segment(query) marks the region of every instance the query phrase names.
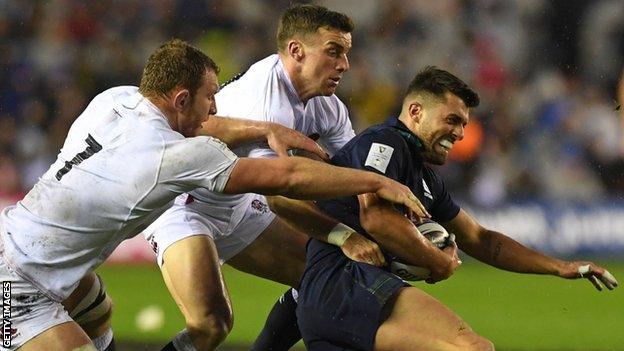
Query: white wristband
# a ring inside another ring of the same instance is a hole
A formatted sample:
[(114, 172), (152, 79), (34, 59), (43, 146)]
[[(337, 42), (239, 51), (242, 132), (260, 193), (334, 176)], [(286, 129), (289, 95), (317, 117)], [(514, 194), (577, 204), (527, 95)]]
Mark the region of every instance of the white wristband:
[(338, 223), (330, 232), (327, 237), (327, 242), (334, 245), (341, 247), (351, 235), (351, 234), (355, 232), (353, 229), (342, 223)]

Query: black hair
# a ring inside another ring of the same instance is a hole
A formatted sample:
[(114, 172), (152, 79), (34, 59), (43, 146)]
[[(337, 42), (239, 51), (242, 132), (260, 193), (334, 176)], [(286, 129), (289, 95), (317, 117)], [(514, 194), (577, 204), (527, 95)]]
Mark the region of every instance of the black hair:
[(452, 93), (462, 99), (466, 106), (470, 108), (478, 106), (480, 102), (478, 94), (470, 88), (467, 84), (457, 77), (449, 72), (438, 68), (434, 66), (427, 66), (417, 74), (410, 84), (406, 92), (406, 96), (413, 93), (419, 93), (423, 92), (428, 93), (443, 99), (446, 92)]

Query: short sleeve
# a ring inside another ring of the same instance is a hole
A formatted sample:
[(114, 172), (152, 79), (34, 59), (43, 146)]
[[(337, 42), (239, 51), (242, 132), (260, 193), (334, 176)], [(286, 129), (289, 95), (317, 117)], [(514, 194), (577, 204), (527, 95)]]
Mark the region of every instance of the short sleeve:
[(159, 179), (165, 183), (174, 184), (188, 190), (200, 187), (219, 192), (223, 191), (238, 157), (223, 143), (216, 138), (201, 136), (176, 141), (168, 144), (164, 152)]

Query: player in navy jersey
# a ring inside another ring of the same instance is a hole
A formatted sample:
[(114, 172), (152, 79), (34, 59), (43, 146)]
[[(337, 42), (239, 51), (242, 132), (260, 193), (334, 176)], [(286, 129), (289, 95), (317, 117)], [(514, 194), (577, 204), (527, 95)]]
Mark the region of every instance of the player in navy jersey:
[[(334, 164), (378, 172), (407, 185), (420, 200), (434, 220), (456, 235), (459, 247), (468, 254), (490, 265), (513, 272), (548, 274), (570, 279), (586, 277), (601, 291), (600, 280), (609, 290), (617, 286), (617, 281), (609, 272), (591, 262), (568, 262), (549, 257), (528, 248), (501, 233), (484, 228), (453, 201), (443, 182), (427, 164), (443, 165), (454, 143), (461, 140), (469, 117), (469, 108), (479, 105), (479, 97), (466, 84), (448, 72), (429, 66), (417, 75), (408, 88), (399, 117), (369, 128), (346, 144), (332, 159)], [(493, 350), (492, 343), (476, 333), (451, 310), (419, 289), (411, 286), (385, 269), (350, 260), (335, 246), (311, 238), (307, 250), (307, 264), (300, 288), (297, 309), (297, 320), (308, 350)], [(423, 237), (403, 210), (381, 200), (374, 193), (318, 202), (319, 208), (376, 241), (390, 258), (395, 257), (408, 264), (428, 268), (431, 273), (426, 282), (433, 283), (449, 278), (460, 264), (456, 244), (440, 250)]]

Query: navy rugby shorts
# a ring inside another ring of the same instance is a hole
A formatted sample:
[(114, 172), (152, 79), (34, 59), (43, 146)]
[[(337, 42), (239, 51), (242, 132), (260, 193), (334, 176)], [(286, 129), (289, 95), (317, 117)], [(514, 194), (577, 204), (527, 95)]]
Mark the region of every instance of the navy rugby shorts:
[(312, 351), (357, 350), (373, 350), (376, 331), (381, 323), (380, 318), (382, 307), (396, 295), (398, 291), (409, 284), (392, 274), (380, 268), (368, 264), (355, 262), (346, 257), (338, 247), (311, 238), (307, 247), (307, 264), (300, 286), (297, 307), (297, 321), (307, 349)]

